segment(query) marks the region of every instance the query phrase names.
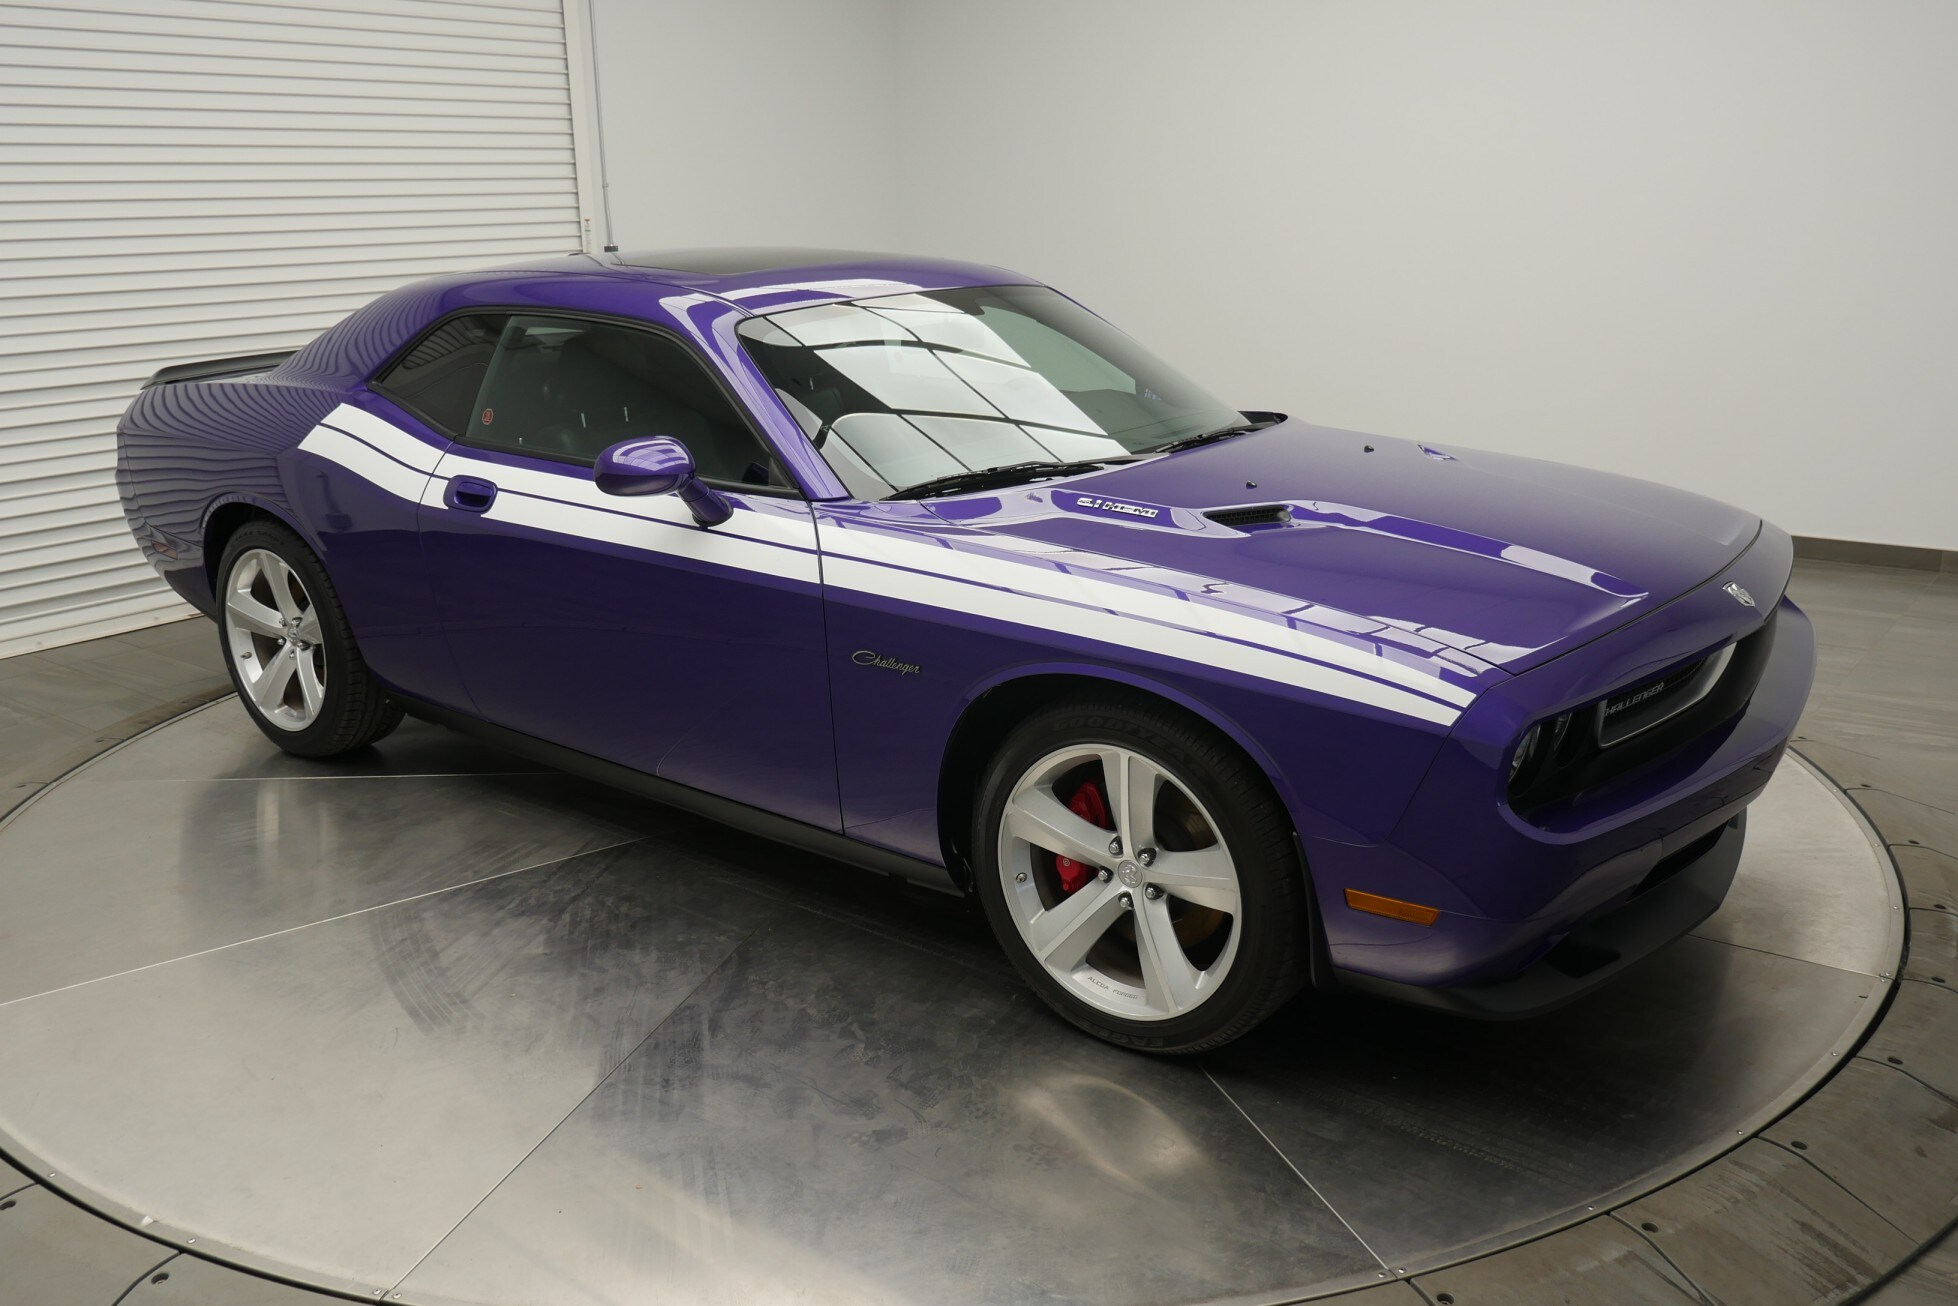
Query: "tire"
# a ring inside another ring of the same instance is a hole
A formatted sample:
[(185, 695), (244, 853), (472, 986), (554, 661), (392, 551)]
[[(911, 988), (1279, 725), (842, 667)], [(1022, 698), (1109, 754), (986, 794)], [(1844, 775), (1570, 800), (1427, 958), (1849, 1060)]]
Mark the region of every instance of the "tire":
[(218, 618), (220, 650), (235, 689), (255, 723), (275, 745), (295, 756), (324, 759), (364, 747), (389, 734), (402, 721), (402, 708), (387, 696), (363, 661), (336, 591), (319, 560), (297, 535), (281, 524), (257, 519), (238, 529), (226, 544), (218, 570)]
[[(1305, 985), (1310, 921), (1306, 885), (1289, 818), (1259, 770), (1223, 735), (1168, 706), (1114, 698), (1054, 705), (1025, 720), (1000, 746), (982, 783), (973, 839), (976, 891), (995, 935), (1026, 982), (1071, 1023), (1113, 1044), (1160, 1054), (1190, 1054), (1221, 1046), (1251, 1030)], [(1147, 808), (1146, 824), (1131, 814)]]

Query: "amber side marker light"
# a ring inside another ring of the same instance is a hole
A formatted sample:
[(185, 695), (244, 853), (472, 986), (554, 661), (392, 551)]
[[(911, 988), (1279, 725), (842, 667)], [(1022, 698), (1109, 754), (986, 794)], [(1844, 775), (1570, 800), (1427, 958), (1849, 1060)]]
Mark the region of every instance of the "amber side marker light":
[(1352, 909), (1393, 919), (1406, 921), (1431, 928), (1438, 919), (1440, 913), (1436, 908), (1348, 888), (1345, 892), (1346, 903)]

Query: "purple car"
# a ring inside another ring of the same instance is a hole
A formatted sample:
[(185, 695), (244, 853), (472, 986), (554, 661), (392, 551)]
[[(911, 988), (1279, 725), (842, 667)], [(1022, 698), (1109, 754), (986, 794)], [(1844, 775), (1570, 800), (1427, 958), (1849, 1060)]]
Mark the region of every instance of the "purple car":
[(1302, 989), (1355, 989), (1490, 1018), (1526, 1015), (1570, 1000), (1697, 925), (1723, 900), (1741, 852), (1745, 809), (1774, 771), (1810, 688), (1811, 625), (1786, 598), (1791, 539), (1754, 515), (1687, 492), (1539, 461), (1320, 428), (1217, 401), (1063, 294), (1000, 268), (874, 254), (750, 249), (571, 257), (423, 282), (384, 296), (295, 353), (171, 367), (154, 376), (119, 424), (119, 486), (135, 538), (176, 592), (217, 620), (228, 670), (253, 720), (286, 752), (322, 759), (372, 744), (410, 713), (803, 848), (975, 895), (1014, 965), (1056, 1011), (1101, 1038), (1153, 1052), (1194, 1052), (1237, 1038)]

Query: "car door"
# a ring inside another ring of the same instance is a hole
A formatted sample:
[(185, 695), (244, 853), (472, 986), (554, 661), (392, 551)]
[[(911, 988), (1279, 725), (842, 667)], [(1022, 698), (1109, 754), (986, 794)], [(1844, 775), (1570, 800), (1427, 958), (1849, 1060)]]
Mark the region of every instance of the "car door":
[[(687, 344), (661, 331), (606, 320), (541, 314), (510, 316), (489, 365), (468, 426), (436, 466), (420, 509), (420, 531), (439, 616), (475, 711), (486, 720), (544, 740), (825, 828), (840, 828), (814, 525), (809, 507), (721, 384)], [(597, 490), (591, 467), (599, 452), (622, 439), (669, 434), (688, 446), (704, 479), (724, 493), (735, 510), (725, 523), (703, 528), (675, 495), (621, 498)]]
[(339, 597), (359, 635), (363, 661), (393, 689), (447, 709), (467, 710), (467, 700), (446, 639), (431, 615), (435, 603), (418, 544), (419, 508), (431, 471), (472, 415), (475, 399), (507, 316), (499, 312), (451, 315), (394, 360), (367, 386), (348, 394), (297, 446), (287, 480), (288, 496), (299, 521), (307, 523), (332, 574)]

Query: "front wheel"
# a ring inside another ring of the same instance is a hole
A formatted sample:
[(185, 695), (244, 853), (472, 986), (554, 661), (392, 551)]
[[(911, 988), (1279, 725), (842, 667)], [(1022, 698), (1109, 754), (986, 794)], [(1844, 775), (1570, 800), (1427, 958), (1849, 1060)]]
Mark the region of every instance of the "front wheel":
[(975, 837), (976, 887), (996, 936), (1028, 983), (1065, 1018), (1108, 1041), (1147, 1051), (1188, 1054), (1221, 1045), (1246, 1033), (1304, 985), (1306, 911), (1304, 883), (1286, 814), (1256, 768), (1230, 742), (1193, 720), (1154, 705), (1111, 702), (1062, 705), (1037, 714), (1012, 733), (995, 757), (983, 787)]
[(233, 685), (261, 731), (284, 751), (303, 757), (327, 757), (361, 748), (390, 733), (402, 719), (402, 709), (385, 694), (361, 657), (338, 597), (320, 562), (294, 532), (271, 521), (254, 521), (240, 528), (228, 541), (219, 566), (220, 640)]

